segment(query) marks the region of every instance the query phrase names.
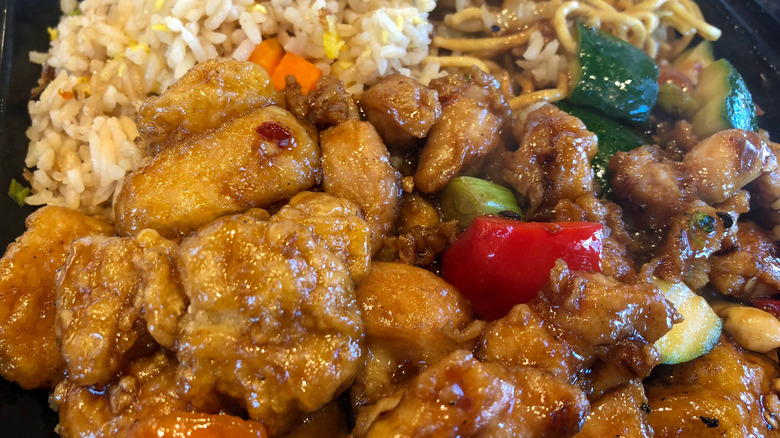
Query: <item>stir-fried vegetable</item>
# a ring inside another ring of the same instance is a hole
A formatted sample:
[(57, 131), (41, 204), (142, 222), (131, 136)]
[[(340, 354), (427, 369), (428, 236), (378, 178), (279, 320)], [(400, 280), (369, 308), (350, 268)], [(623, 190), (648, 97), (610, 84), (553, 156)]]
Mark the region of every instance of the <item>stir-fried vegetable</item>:
[(640, 50), (628, 43), (603, 32), (586, 27), (580, 23), (579, 28), (579, 56), (571, 65), (571, 91), (569, 98), (573, 103), (594, 108), (611, 117), (641, 125), (647, 125), (649, 114), (656, 102), (658, 94), (658, 68), (654, 60)]
[(521, 212), (514, 194), (510, 189), (482, 179), (465, 176), (453, 178), (440, 195), (440, 206), (442, 215), (448, 220), (458, 220), (461, 226), (468, 227), (477, 216), (488, 214), (496, 214), (507, 211), (515, 213), (519, 216)]
[(683, 283), (671, 283), (655, 278), (654, 281), (663, 291), (667, 300), (671, 302), (684, 318), (683, 322), (677, 324), (665, 335), (654, 344), (659, 351), (665, 364), (675, 364), (689, 361), (709, 352), (717, 342), (723, 329), (721, 320), (703, 297), (697, 295)]
[(274, 87), (278, 90), (284, 89), (286, 85), (286, 77), (290, 75), (294, 77), (300, 86), (303, 93), (307, 94), (314, 89), (316, 84), (322, 73), (317, 66), (302, 57), (292, 53), (286, 53), (277, 38), (262, 40), (249, 57), (249, 61), (256, 63), (265, 69), (269, 74)]
[(472, 223), (443, 254), (441, 267), (443, 278), (455, 286), (469, 299), (476, 314), (487, 319), (501, 318), (516, 304), (528, 301), (535, 297), (548, 278), (550, 270), (558, 259), (563, 259), (571, 270), (601, 271), (602, 225), (597, 223), (577, 222), (544, 223), (534, 222), (524, 222), (489, 216), (476, 217)]
[(723, 58), (711, 64), (701, 72), (693, 97), (699, 104), (701, 109), (693, 116), (692, 124), (694, 133), (702, 139), (722, 130), (736, 128), (756, 132), (757, 128), (756, 110), (750, 93), (743, 79), (735, 67)]
[(248, 60), (257, 64), (264, 68), (269, 74), (272, 74), (284, 56), (285, 52), (277, 38), (264, 39), (255, 49), (250, 56)]
[(314, 89), (317, 81), (322, 73), (314, 64), (297, 55), (288, 52), (282, 58), (280, 62), (271, 75), (271, 79), (275, 88), (279, 90), (284, 89), (285, 85), (285, 78), (289, 75), (294, 76), (301, 87), (304, 94), (307, 94)]
[(8, 193), (11, 198), (20, 206), (24, 206), (26, 197), (30, 195), (31, 191), (30, 188), (24, 186), (14, 179), (12, 179), (10, 184)]
[(710, 65), (714, 60), (712, 45), (709, 41), (703, 41), (695, 46), (686, 50), (675, 59), (672, 64), (675, 69), (695, 83), (698, 81), (698, 77), (702, 70)]

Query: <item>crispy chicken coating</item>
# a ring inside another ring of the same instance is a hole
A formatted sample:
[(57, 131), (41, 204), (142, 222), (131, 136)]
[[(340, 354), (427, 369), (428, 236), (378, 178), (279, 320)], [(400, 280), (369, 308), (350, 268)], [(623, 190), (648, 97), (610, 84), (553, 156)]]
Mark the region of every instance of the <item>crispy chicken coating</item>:
[(574, 435), (579, 429), (588, 411), (588, 400), (578, 388), (542, 371), (533, 368), (510, 370), (499, 364), (478, 362), (465, 350), (458, 350), (414, 379), (395, 407), (372, 423), (366, 431), (357, 431), (357, 437), (457, 437), (565, 437)]
[(768, 145), (755, 133), (737, 129), (732, 129), (719, 132), (701, 141), (685, 155), (682, 165), (694, 181), (697, 190), (697, 194), (701, 199), (709, 204), (722, 202), (733, 195), (744, 186), (755, 179), (764, 172), (769, 172), (776, 169), (778, 164)]
[(518, 304), (507, 315), (500, 319), (490, 322), (485, 328), (479, 340), (479, 348), (475, 356), (483, 361), (501, 363), (508, 367), (528, 367), (539, 368), (570, 382), (575, 383), (577, 368), (580, 363), (569, 345), (556, 337), (555, 333), (549, 330), (543, 320), (526, 304)]
[(499, 149), (502, 144), (502, 134), (506, 133), (511, 117), (509, 108), (497, 79), (473, 66), (466, 72), (432, 80), (429, 88), (436, 90), (442, 106), (441, 115), (431, 128), (421, 153), (414, 179), (416, 188), (425, 193), (438, 192), (454, 177), (473, 166), (479, 165), (480, 161), (492, 152)]
[(365, 367), (361, 371), (352, 390), (353, 404), (358, 407), (375, 402), (405, 386), (411, 378), (456, 349), (470, 347), (469, 341), (459, 339), (458, 331), (464, 329), (472, 321), (469, 303), (456, 289), (429, 271), (402, 263), (389, 263), (373, 262), (368, 276), (358, 286), (356, 292), (365, 324), (367, 351)]
[(231, 120), (219, 128), (186, 138), (166, 149), (126, 178), (116, 200), (114, 208), (117, 231), (123, 235), (135, 234), (145, 228), (154, 228), (165, 238), (178, 239), (221, 216), (244, 211), (254, 207), (264, 207), (293, 195), (316, 184), (320, 179), (320, 153), (315, 136), (290, 113), (276, 106), (267, 106)]
[(308, 228), (319, 241), (345, 263), (353, 280), (357, 283), (364, 277), (368, 270), (371, 259), (370, 244), (370, 230), (358, 206), (349, 200), (324, 193), (302, 192), (293, 197), (288, 204), (273, 216), (273, 221), (293, 221)]
[(604, 391), (634, 378), (645, 378), (662, 359), (652, 344), (671, 329), (672, 325), (680, 319), (679, 314), (666, 299), (658, 287), (654, 283), (625, 284), (599, 273), (571, 272), (563, 261), (558, 260), (539, 296), (530, 302), (529, 306), (539, 317), (555, 338), (569, 345), (581, 362), (576, 370), (583, 386), (596, 397)]
[(752, 222), (744, 221), (739, 224), (736, 245), (725, 250), (725, 254), (716, 254), (711, 257), (712, 268), (709, 274), (709, 282), (715, 289), (724, 294), (731, 295), (744, 300), (773, 295), (780, 291), (780, 259), (777, 245), (770, 233), (762, 229)]
[(181, 321), (177, 349), (181, 385), (187, 399), (199, 409), (212, 410), (217, 407), (207, 403), (211, 395), (220, 394), (234, 399), (247, 409), (250, 417), (264, 423), (272, 436), (291, 427), (301, 414), (319, 409), (349, 386), (357, 372), (362, 354), (363, 324), (355, 298), (353, 283), (343, 262), (316, 239), (308, 229), (292, 221), (284, 220), (268, 222), (251, 213), (223, 218), (203, 228), (183, 241), (178, 252), (177, 261), (184, 289), (190, 301), (187, 313)]
[(193, 134), (216, 128), (231, 119), (258, 108), (269, 105), (281, 105), (283, 101), (282, 94), (275, 89), (267, 72), (255, 63), (238, 61), (231, 58), (216, 58), (196, 65), (160, 96), (148, 98), (140, 108), (137, 123), (141, 134), (147, 141), (148, 152), (153, 155), (167, 147)]
[(327, 193), (351, 200), (360, 206), (371, 229), (371, 247), (373, 255), (381, 247), (383, 238), (391, 229), (400, 212), (401, 204), (401, 174), (391, 166), (387, 149), (372, 125), (358, 120), (348, 120), (321, 133), (323, 188)]
[(330, 75), (323, 75), (318, 79), (315, 89), (304, 95), (300, 86), (294, 77), (288, 76), (286, 80), (286, 85), (283, 91), (287, 109), (300, 119), (305, 120), (321, 129), (337, 125), (347, 120), (358, 120), (360, 116), (360, 111), (353, 97), (345, 89), (342, 81)]
[(627, 152), (617, 152), (610, 161), (609, 169), (612, 173), (612, 186), (616, 195), (640, 223), (658, 229), (667, 226), (670, 217), (685, 212), (690, 205), (705, 205), (696, 196), (693, 180), (683, 168), (681, 163), (671, 160), (659, 146), (642, 146)]
[(520, 194), (520, 200), (528, 206), (527, 216), (531, 218), (548, 218), (559, 201), (565, 199), (573, 201), (582, 195), (593, 195), (596, 191), (590, 161), (597, 152), (597, 136), (590, 132), (580, 120), (550, 105), (545, 105), (537, 110), (530, 113), (525, 121), (525, 129), (518, 148), (515, 152), (505, 155), (503, 178)]
[(146, 418), (165, 415), (174, 411), (187, 410), (189, 406), (179, 395), (176, 373), (176, 362), (168, 353), (158, 352), (152, 355), (133, 361), (121, 375), (105, 386), (97, 387), (81, 386), (65, 379), (57, 387), (51, 399), (58, 405), (60, 422), (58, 432), (64, 438), (80, 438), (84, 437), (109, 438), (124, 436), (133, 425)]
[(717, 345), (707, 354), (684, 364), (659, 369), (656, 378), (645, 384), (650, 411), (648, 418), (657, 438), (676, 437), (780, 437), (777, 427), (780, 404), (777, 394), (772, 390), (772, 381), (778, 373), (777, 364), (765, 356), (742, 351), (723, 336)]
[[(57, 293), (55, 327), (61, 351), (66, 363), (68, 378), (78, 385), (103, 385), (113, 379), (130, 360), (153, 349), (154, 343), (143, 318), (146, 295), (155, 295), (157, 291), (147, 288), (143, 280), (144, 261), (143, 254), (147, 249), (156, 253), (166, 252), (171, 255), (175, 248), (173, 243), (162, 238), (154, 230), (144, 230), (136, 237), (121, 238), (117, 237), (91, 236), (78, 239), (71, 244), (67, 260), (57, 280)], [(155, 317), (161, 324), (176, 324), (184, 308), (183, 295), (173, 293), (174, 301), (167, 301), (163, 307), (149, 306), (153, 315), (156, 308), (159, 312)], [(167, 257), (154, 260), (160, 264), (152, 268), (173, 270)], [(173, 328), (164, 331), (169, 335)]]
[(632, 380), (607, 392), (591, 406), (591, 410), (583, 425), (582, 429), (574, 438), (603, 438), (608, 437), (631, 438), (640, 438), (653, 437), (653, 431), (647, 420), (647, 414), (651, 409), (647, 400), (642, 382), (638, 380)]
[(55, 276), (66, 260), (68, 244), (81, 236), (113, 234), (113, 228), (104, 219), (89, 217), (76, 211), (60, 207), (42, 207), (26, 219), (27, 231), (8, 247), (0, 263), (0, 372), (4, 378), (16, 382), (25, 389), (52, 388), (63, 377), (64, 363), (58, 346), (54, 328), (56, 291)]
[[(763, 173), (751, 184), (750, 188), (751, 194), (754, 198), (757, 209), (761, 212), (760, 217), (762, 223), (769, 228), (773, 228), (773, 234), (775, 239), (780, 239), (780, 165), (777, 169)], [(773, 142), (769, 142), (768, 146), (774, 156), (775, 161), (780, 162), (780, 144)]]
[(377, 131), (388, 146), (400, 148), (405, 148), (426, 137), (429, 131), (441, 115), (441, 105), (438, 99), (437, 91), (427, 87), (415, 79), (397, 74), (393, 74), (384, 78), (364, 92), (360, 98), (360, 105), (365, 112), (369, 122), (376, 127)]

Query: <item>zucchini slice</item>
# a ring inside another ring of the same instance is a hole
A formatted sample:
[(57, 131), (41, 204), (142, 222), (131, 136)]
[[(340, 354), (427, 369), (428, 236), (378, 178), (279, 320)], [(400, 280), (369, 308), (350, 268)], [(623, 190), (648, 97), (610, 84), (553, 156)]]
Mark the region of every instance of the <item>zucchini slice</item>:
[(694, 134), (701, 138), (705, 138), (719, 131), (734, 128), (757, 132), (757, 119), (755, 107), (750, 93), (743, 79), (737, 70), (726, 59), (720, 59), (712, 63), (701, 72), (698, 82), (693, 94), (694, 99), (699, 103), (700, 108), (693, 117), (692, 124)]
[(710, 42), (705, 40), (693, 47), (686, 50), (675, 59), (672, 64), (675, 69), (687, 77), (695, 83), (698, 79), (700, 72), (714, 62), (713, 50)]
[(658, 95), (658, 68), (653, 59), (637, 48), (626, 42), (604, 32), (588, 28), (579, 22), (579, 53), (571, 68), (571, 89), (569, 100), (576, 104), (595, 108), (611, 118), (623, 120), (642, 126), (647, 126), (649, 114), (656, 102)]

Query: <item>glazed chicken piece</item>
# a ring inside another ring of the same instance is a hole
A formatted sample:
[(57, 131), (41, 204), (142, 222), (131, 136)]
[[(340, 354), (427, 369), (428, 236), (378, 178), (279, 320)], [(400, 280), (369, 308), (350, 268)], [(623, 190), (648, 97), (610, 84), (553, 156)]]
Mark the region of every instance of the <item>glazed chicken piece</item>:
[(773, 390), (772, 381), (778, 374), (777, 364), (763, 355), (742, 351), (723, 336), (719, 343), (707, 354), (689, 362), (669, 367), (660, 367), (655, 378), (645, 384), (650, 412), (647, 418), (657, 438), (676, 437), (779, 437), (780, 401)]
[(468, 72), (433, 80), (429, 86), (438, 92), (440, 102), (442, 102), (442, 115), (430, 130), (414, 176), (415, 186), (424, 193), (433, 193), (439, 191), (454, 177), (502, 145), (502, 134), (508, 131), (508, 124), (511, 119), (509, 108), (498, 83), (493, 77), (473, 66)]
[(287, 109), (300, 119), (305, 120), (321, 129), (337, 125), (347, 120), (360, 120), (360, 111), (354, 99), (345, 89), (342, 81), (330, 75), (323, 75), (318, 79), (315, 89), (304, 95), (300, 86), (294, 77), (288, 76), (286, 80), (286, 86), (283, 91)]
[(594, 402), (581, 430), (574, 438), (603, 438), (607, 437), (626, 438), (640, 438), (653, 437), (653, 431), (647, 420), (647, 414), (650, 410), (642, 383), (638, 380), (632, 380), (605, 393), (598, 401)]
[(773, 295), (780, 291), (780, 257), (776, 243), (771, 235), (752, 222), (744, 221), (739, 223), (739, 228), (737, 232), (737, 245), (727, 250), (725, 254), (716, 254), (711, 257), (712, 268), (709, 274), (709, 280), (711, 285), (720, 292), (747, 301), (759, 297)]
[(183, 241), (177, 254), (177, 265), (185, 292), (191, 302), (180, 324), (176, 348), (183, 394), (198, 410), (211, 411), (218, 408), (209, 401), (217, 394), (231, 398), (247, 409), (250, 418), (261, 421), (273, 436), (289, 429), (302, 414), (317, 410), (348, 388), (357, 373), (362, 355), (363, 326), (348, 269), (341, 260), (318, 241), (307, 228), (289, 220), (266, 221), (267, 213), (251, 211), (246, 214), (222, 218), (203, 228)]
[(318, 241), (341, 259), (347, 265), (350, 275), (355, 283), (359, 282), (367, 273), (371, 259), (369, 226), (363, 218), (362, 213), (357, 205), (346, 199), (336, 197), (325, 193), (301, 192), (293, 197), (287, 205), (274, 215), (272, 221), (276, 222), (291, 221), (299, 224), (309, 229)]
[(426, 270), (401, 263), (389, 263), (373, 262), (368, 276), (358, 285), (356, 293), (365, 324), (367, 353), (365, 367), (359, 374), (351, 392), (354, 406), (359, 407), (373, 403), (403, 388), (414, 377), (428, 366), (437, 362), (456, 349), (469, 347), (469, 341), (459, 339), (459, 331), (465, 329), (472, 319), (468, 302), (458, 291), (439, 277)]
[(612, 173), (612, 185), (615, 195), (640, 223), (656, 229), (667, 227), (670, 217), (683, 213), (692, 206), (701, 206), (706, 205), (696, 197), (695, 188), (693, 180), (680, 163), (669, 159), (659, 146), (642, 146), (627, 152), (617, 152), (610, 161), (609, 169)]
[(724, 241), (729, 240), (729, 235), (734, 232), (736, 227), (725, 227), (735, 221), (732, 215), (727, 214), (712, 207), (705, 205), (703, 206), (693, 206), (688, 210), (669, 219), (669, 228), (665, 235), (663, 240), (655, 252), (655, 257), (641, 269), (646, 272), (651, 272), (665, 280), (672, 282), (678, 282), (682, 281), (689, 285), (693, 290), (698, 290), (708, 282), (709, 263), (707, 259), (722, 248)]
[(113, 229), (104, 219), (89, 217), (74, 210), (50, 206), (39, 209), (26, 219), (27, 231), (8, 247), (0, 263), (0, 372), (4, 378), (16, 382), (25, 389), (46, 388), (51, 390), (63, 377), (64, 363), (58, 346), (54, 328), (56, 291), (55, 276), (66, 260), (68, 245), (74, 240), (84, 236), (113, 234)]
[(654, 283), (625, 284), (599, 273), (569, 271), (565, 263), (560, 259), (550, 273), (550, 278), (537, 297), (526, 304), (517, 305), (504, 317), (488, 324), (480, 338), (476, 356), (484, 361), (497, 362), (511, 368), (528, 367), (541, 370), (581, 387), (594, 400), (598, 400), (603, 392), (634, 379), (646, 377), (660, 361), (660, 355), (651, 345), (671, 328), (673, 323), (678, 321), (679, 315)]
[(546, 105), (530, 113), (526, 119), (524, 132), (518, 149), (510, 154), (506, 154), (503, 173), (504, 180), (516, 190), (527, 207), (527, 217), (532, 218), (542, 218), (549, 217), (557, 203), (564, 199), (573, 201), (582, 195), (595, 195), (595, 186), (590, 161), (597, 152), (597, 139), (580, 120), (550, 105)]
[(577, 433), (588, 410), (588, 402), (582, 391), (564, 381), (542, 371), (533, 368), (510, 370), (497, 363), (483, 363), (476, 360), (466, 351), (458, 350), (414, 379), (395, 407), (372, 423), (368, 429), (355, 431), (357, 437), (540, 437), (569, 437)]
[[(754, 198), (755, 204), (761, 212), (761, 220), (763, 224), (769, 228), (773, 228), (773, 235), (775, 239), (780, 239), (780, 207), (780, 175), (780, 166), (775, 170), (763, 173), (751, 184), (750, 191)], [(776, 161), (780, 164), (780, 144), (769, 141), (768, 145)]]
[(391, 229), (400, 212), (401, 202), (401, 174), (391, 166), (387, 149), (371, 123), (354, 120), (349, 120), (329, 129), (321, 134), (323, 189), (329, 194), (351, 200), (360, 206), (371, 229), (371, 254), (377, 253), (382, 244), (383, 238)]
[(231, 120), (219, 128), (186, 138), (169, 147), (127, 177), (117, 198), (114, 207), (117, 231), (122, 235), (135, 234), (145, 228), (155, 229), (165, 238), (178, 239), (221, 216), (244, 211), (254, 207), (264, 207), (293, 195), (316, 184), (320, 179), (320, 153), (315, 136), (290, 113), (276, 106), (267, 106)]
[(130, 428), (125, 438), (146, 438), (208, 436), (239, 438), (267, 438), (267, 433), (263, 424), (252, 420), (244, 420), (239, 417), (230, 415), (181, 412), (172, 412), (172, 413), (145, 418)]
[(345, 408), (339, 399), (337, 399), (329, 403), (319, 410), (305, 416), (298, 426), (291, 432), (282, 436), (281, 438), (319, 438), (325, 436), (329, 438), (345, 438), (349, 437), (349, 431), (347, 423), (347, 413)]
[[(168, 341), (174, 336), (176, 323), (184, 311), (185, 304), (183, 295), (176, 287), (172, 290), (155, 290), (145, 285), (142, 272), (145, 268), (143, 254), (147, 249), (161, 255), (153, 261), (160, 264), (149, 268), (173, 271), (170, 259), (176, 246), (152, 230), (144, 230), (136, 237), (121, 237), (91, 236), (78, 239), (71, 244), (67, 261), (58, 276), (55, 327), (62, 354), (65, 360), (69, 380), (78, 385), (102, 385), (108, 383), (133, 359), (154, 349), (155, 345), (143, 316), (147, 294), (153, 300), (158, 300), (161, 295), (169, 296), (164, 306), (150, 306), (151, 313), (158, 312), (152, 319), (171, 325), (162, 334)], [(166, 346), (173, 347), (172, 342), (166, 342)]]
[(541, 320), (537, 313), (526, 304), (520, 304), (513, 307), (507, 315), (500, 319), (490, 322), (485, 328), (479, 340), (479, 347), (476, 353), (476, 357), (483, 361), (500, 363), (508, 367), (527, 367), (538, 368), (572, 383), (576, 382), (578, 367), (580, 363), (569, 345), (557, 338), (555, 334), (547, 328), (545, 321)]
[(397, 74), (393, 74), (384, 78), (361, 95), (360, 104), (366, 115), (369, 122), (374, 125), (384, 141), (388, 146), (403, 149), (415, 144), (419, 140), (425, 138), (431, 128), (437, 121), (441, 115), (441, 107), (436, 90), (427, 87), (415, 79)]
[(149, 417), (154, 417), (188, 409), (188, 405), (179, 396), (175, 359), (163, 352), (157, 352), (149, 356), (136, 360), (128, 366), (126, 370), (109, 384), (103, 387), (79, 386), (68, 380), (62, 381), (57, 387), (52, 397), (59, 409), (59, 434), (64, 438), (80, 438), (85, 437), (104, 438), (123, 437), (131, 427), (139, 421)]
[(660, 353), (651, 345), (672, 328), (673, 323), (680, 321), (680, 315), (666, 299), (658, 287), (654, 283), (625, 284), (599, 273), (571, 272), (562, 260), (558, 260), (550, 274), (550, 278), (537, 297), (527, 304), (535, 312), (555, 338), (568, 345), (581, 361), (578, 367), (579, 379), (592, 397), (597, 397), (606, 390), (632, 379), (646, 377), (661, 360)]
[(723, 202), (764, 172), (770, 172), (777, 169), (777, 162), (768, 145), (755, 133), (737, 129), (732, 129), (719, 132), (701, 141), (684, 156), (682, 166), (694, 181), (698, 196), (708, 204)]
[(170, 145), (178, 142), (191, 135), (216, 128), (231, 119), (258, 108), (269, 105), (283, 105), (283, 95), (275, 89), (267, 72), (256, 63), (239, 61), (229, 58), (216, 58), (196, 65), (161, 95), (148, 98), (140, 108), (137, 123), (141, 134), (148, 143), (147, 148), (150, 155), (156, 154)]

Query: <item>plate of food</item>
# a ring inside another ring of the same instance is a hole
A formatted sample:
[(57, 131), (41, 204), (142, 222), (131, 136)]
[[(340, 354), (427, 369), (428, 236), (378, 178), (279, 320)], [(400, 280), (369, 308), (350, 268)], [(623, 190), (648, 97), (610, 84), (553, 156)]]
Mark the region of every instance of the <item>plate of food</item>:
[(0, 0), (0, 111), (0, 175), (3, 249), (0, 272), (0, 424), (3, 436), (67, 437), (554, 436), (780, 436), (780, 297), (780, 219), (779, 114), (780, 53), (774, 45), (778, 10), (768, 1), (615, 0), (474, 2), (415, 0)]

